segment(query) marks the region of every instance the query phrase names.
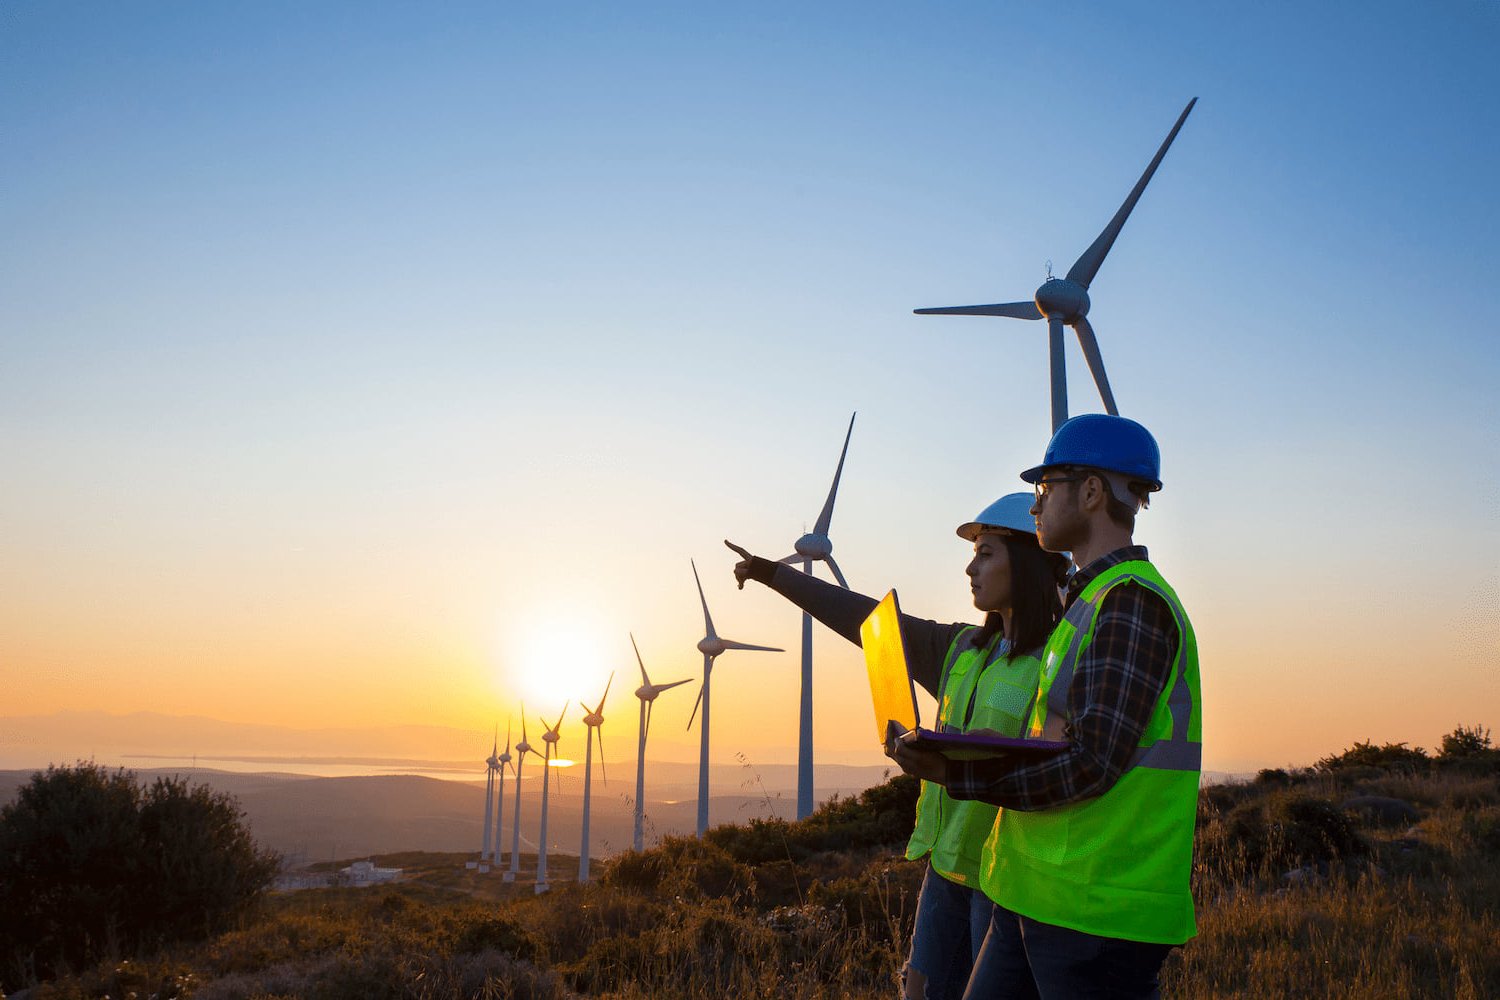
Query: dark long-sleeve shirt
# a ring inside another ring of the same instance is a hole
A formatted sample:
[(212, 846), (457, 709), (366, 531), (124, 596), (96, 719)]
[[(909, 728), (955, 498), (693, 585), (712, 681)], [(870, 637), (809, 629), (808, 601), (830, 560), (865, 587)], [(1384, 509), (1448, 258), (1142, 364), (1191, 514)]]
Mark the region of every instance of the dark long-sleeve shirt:
[[(763, 565), (752, 569), (752, 578), (764, 583), (840, 636), (857, 645), (861, 645), (860, 626), (876, 606), (878, 600), (820, 580), (785, 564), (769, 564), (775, 568), (770, 570)], [(913, 681), (937, 698), (946, 655), (954, 640), (968, 625), (961, 623), (944, 624), (903, 614), (901, 618), (903, 640)]]
[[(975, 799), (1008, 808), (1030, 811), (1054, 807), (1104, 794), (1113, 786), (1128, 765), (1168, 679), (1181, 638), (1171, 609), (1158, 594), (1142, 586), (1119, 586), (1110, 590), (1101, 604), (1093, 639), (1080, 655), (1067, 696), (1069, 721), (1064, 734), (1073, 747), (1054, 757), (1020, 767), (1005, 758), (948, 762), (946, 787), (954, 799)], [(1069, 607), (1086, 586), (1108, 568), (1126, 561), (1148, 559), (1146, 548), (1134, 545), (1108, 553), (1078, 571), (1069, 584), (1064, 605)]]

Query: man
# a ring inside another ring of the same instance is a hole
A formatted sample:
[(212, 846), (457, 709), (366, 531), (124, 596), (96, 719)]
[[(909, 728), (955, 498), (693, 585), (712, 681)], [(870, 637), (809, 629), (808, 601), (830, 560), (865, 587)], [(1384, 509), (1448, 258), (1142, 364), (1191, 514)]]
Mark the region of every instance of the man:
[(1178, 598), (1133, 539), (1135, 515), (1161, 487), (1158, 446), (1145, 427), (1126, 418), (1094, 414), (1068, 420), (1051, 438), (1042, 464), (1021, 474), (1035, 489), (1034, 515), (1042, 548), (1071, 554), (1079, 568), (1067, 588), (1064, 617), (1048, 639), (1029, 729), (1032, 737), (1066, 741), (1069, 748), (1048, 759), (953, 761), (897, 743), (889, 751), (908, 774), (943, 783), (954, 799), (976, 799), (1003, 807), (982, 856), (981, 885), (998, 906), (965, 997), (1030, 996), (1052, 998), (1157, 997), (1159, 967), (1171, 949), (1196, 934), (1189, 884), (1201, 755), (1201, 714), (1195, 634)]

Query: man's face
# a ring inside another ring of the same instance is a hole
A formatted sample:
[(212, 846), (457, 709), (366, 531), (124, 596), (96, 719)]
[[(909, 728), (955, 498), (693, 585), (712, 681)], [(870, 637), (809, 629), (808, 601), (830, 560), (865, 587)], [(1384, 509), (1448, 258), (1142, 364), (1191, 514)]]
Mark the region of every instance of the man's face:
[(1063, 468), (1048, 468), (1035, 485), (1036, 499), (1030, 511), (1036, 521), (1038, 540), (1044, 550), (1052, 552), (1067, 552), (1076, 549), (1088, 535), (1088, 523), (1079, 503), (1079, 485), (1087, 477), (1076, 471)]

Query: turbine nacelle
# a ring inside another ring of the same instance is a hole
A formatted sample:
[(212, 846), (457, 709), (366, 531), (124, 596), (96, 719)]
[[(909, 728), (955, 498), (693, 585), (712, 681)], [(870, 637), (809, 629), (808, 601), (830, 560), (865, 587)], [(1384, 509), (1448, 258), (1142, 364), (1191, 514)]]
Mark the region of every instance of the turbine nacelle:
[(511, 753), (507, 752), (498, 756), (497, 760), (497, 764), (501, 765), (511, 763), (513, 759)]
[(796, 554), (804, 559), (819, 561), (826, 560), (832, 551), (832, 543), (828, 536), (814, 533), (803, 534), (795, 543), (794, 548)]
[(536, 752), (532, 746), (524, 739), (516, 745), (516, 749), (517, 753), (523, 756), (528, 753)]
[(1091, 304), (1086, 289), (1078, 283), (1064, 278), (1049, 278), (1035, 293), (1035, 303), (1039, 311), (1048, 319), (1058, 319), (1067, 324), (1072, 324), (1078, 319), (1087, 315)]
[(603, 715), (599, 712), (592, 712), (584, 715), (583, 720), (586, 725), (592, 727), (601, 725), (604, 720)]
[(499, 768), (501, 764), (501, 760), (496, 755), (492, 754), (486, 761), (489, 768), (493, 770)]
[(716, 657), (724, 652), (729, 648), (724, 641), (716, 636), (701, 638), (696, 647), (698, 651), (709, 657)]

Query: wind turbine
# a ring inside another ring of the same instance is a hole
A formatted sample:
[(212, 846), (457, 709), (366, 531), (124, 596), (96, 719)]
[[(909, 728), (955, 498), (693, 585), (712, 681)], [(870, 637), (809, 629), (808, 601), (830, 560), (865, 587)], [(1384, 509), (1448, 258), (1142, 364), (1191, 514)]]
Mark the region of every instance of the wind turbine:
[(645, 750), (652, 709), (655, 699), (664, 691), (689, 682), (689, 679), (657, 685), (650, 680), (632, 633), (630, 637), (637, 657), (643, 683), (635, 692), (635, 696), (641, 701), (640, 712), (638, 750), (638, 761), (635, 803), (633, 849), (638, 852), (643, 849), (643, 817)]
[[(614, 676), (612, 672), (603, 695), (596, 708), (586, 713), (583, 720), (586, 726), (587, 749), (586, 753), (583, 800), (582, 837), (578, 879), (579, 883), (587, 883), (589, 876), (589, 841), (592, 747), (596, 734), (601, 750), (601, 771), (607, 783), (607, 773), (603, 757), (602, 737), (603, 709)], [(583, 708), (587, 709), (586, 703)]]
[[(799, 720), (798, 775), (796, 816), (799, 820), (808, 817), (813, 809), (812, 710), (812, 616), (804, 611), (802, 615), (801, 681)], [(793, 554), (781, 559), (781, 563), (795, 566), (800, 563), (803, 572), (812, 576), (814, 561), (826, 562), (840, 586), (848, 590), (848, 585), (832, 555), (832, 543), (828, 536), (833, 509), (856, 413), (852, 416), (829, 493), (812, 532), (806, 533), (795, 542)]]
[(499, 858), (503, 856), (503, 850), (499, 847), (501, 833), (503, 806), (503, 783), (505, 768), (512, 762), (511, 747), (511, 726), (508, 721), (507, 734), (507, 746), (504, 752), (496, 756), (491, 754), (496, 766), (496, 787), (493, 850), (492, 859), (498, 868)]
[(566, 702), (563, 709), (559, 714), (557, 722), (550, 728), (545, 729), (543, 738), (546, 748), (544, 772), (544, 784), (542, 796), (540, 834), (538, 845), (538, 865), (534, 891), (538, 894), (548, 891), (547, 874), (547, 838), (550, 773), (552, 769), (553, 750), (560, 738), (559, 732), (562, 719), (567, 707)]
[(1061, 279), (1051, 276), (1036, 290), (1033, 301), (983, 305), (915, 309), (914, 313), (926, 315), (935, 314), (995, 316), (1027, 320), (1047, 319), (1049, 332), (1052, 426), (1054, 433), (1068, 418), (1066, 378), (1062, 328), (1067, 324), (1075, 329), (1086, 360), (1107, 412), (1113, 416), (1119, 413), (1108, 382), (1095, 333), (1086, 318), (1091, 303), (1087, 291), (1127, 219), (1196, 102), (1196, 97), (1189, 101), (1147, 168), (1108, 225)]
[(489, 862), (493, 859), (492, 836), (492, 822), (494, 811), (493, 807), (496, 771), (499, 766), (498, 755), (498, 731), (496, 731), (491, 755), (486, 759), (486, 795), (482, 847), (478, 870), (481, 874), (489, 872)]
[(517, 759), (514, 767), (516, 779), (515, 801), (513, 811), (513, 831), (510, 867), (504, 875), (504, 882), (514, 882), (519, 871), (521, 780), (521, 772), (526, 754), (536, 752), (527, 740), (523, 703), (522, 708), (523, 736), (521, 741), (516, 745)]
[(729, 649), (756, 651), (785, 651), (779, 648), (747, 644), (721, 638), (715, 631), (694, 562), (693, 571), (704, 613), (706, 634), (696, 645), (704, 657), (703, 679), (698, 698), (688, 724), (689, 730), (701, 704), (703, 717), (701, 728), (697, 820), (697, 836), (701, 839), (706, 831), (708, 819), (709, 732), (710, 716), (710, 682), (714, 659)]

